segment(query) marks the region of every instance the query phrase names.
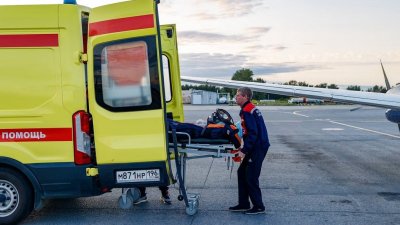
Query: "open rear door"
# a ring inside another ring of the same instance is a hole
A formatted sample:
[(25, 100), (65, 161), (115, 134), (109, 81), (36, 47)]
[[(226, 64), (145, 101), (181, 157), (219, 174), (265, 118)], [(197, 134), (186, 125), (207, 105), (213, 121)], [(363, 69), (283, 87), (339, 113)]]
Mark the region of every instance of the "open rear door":
[(177, 40), (176, 29), (175, 25), (161, 25), (161, 39), (162, 51), (163, 69), (165, 93), (165, 98), (167, 106), (167, 113), (168, 117), (174, 119), (172, 120), (183, 122), (184, 120), (181, 85), (180, 74), (179, 58), (177, 44)]
[(93, 123), (95, 150), (101, 184), (108, 187), (119, 187), (136, 185), (151, 186), (167, 184), (167, 149), (164, 101), (161, 80), (159, 37), (158, 31), (157, 6), (155, 0), (133, 0), (99, 7), (92, 9), (89, 18), (88, 58), (88, 91), (89, 111), (92, 116)]

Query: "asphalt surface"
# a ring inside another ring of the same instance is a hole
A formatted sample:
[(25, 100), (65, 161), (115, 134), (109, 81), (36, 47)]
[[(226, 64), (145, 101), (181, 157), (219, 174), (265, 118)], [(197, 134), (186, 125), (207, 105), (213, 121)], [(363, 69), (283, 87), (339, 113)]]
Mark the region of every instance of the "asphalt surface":
[[(228, 207), (237, 204), (237, 195), (236, 164), (232, 176), (227, 168), (224, 159), (205, 159), (189, 160), (187, 185), (189, 192), (200, 194), (200, 208), (195, 216), (186, 216), (184, 204), (175, 199), (178, 194), (177, 187), (172, 186), (170, 190), (173, 201), (172, 205), (164, 205), (159, 202), (160, 194), (158, 188), (148, 188), (149, 201), (145, 203), (128, 210), (119, 209), (117, 202), (121, 189), (116, 189), (110, 193), (95, 197), (66, 200), (50, 200), (41, 211), (32, 213), (22, 224), (28, 225), (43, 224), (181, 224), (327, 224), (400, 224), (400, 134), (396, 125), (386, 121), (383, 109), (367, 107), (351, 112), (352, 106), (298, 106), (293, 107), (260, 107), (267, 124), (271, 143), (271, 147), (264, 162), (260, 182), (267, 213), (262, 215), (247, 215), (229, 212)], [(239, 112), (237, 106), (185, 106), (185, 118), (187, 122), (194, 122), (199, 119), (205, 119), (217, 107), (227, 109), (237, 121)]]

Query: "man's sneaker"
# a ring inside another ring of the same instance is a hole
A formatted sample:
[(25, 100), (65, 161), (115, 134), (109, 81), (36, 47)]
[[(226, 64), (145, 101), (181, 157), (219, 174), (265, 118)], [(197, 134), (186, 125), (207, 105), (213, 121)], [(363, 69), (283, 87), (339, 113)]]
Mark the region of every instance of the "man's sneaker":
[(145, 196), (143, 196), (138, 199), (134, 202), (132, 203), (136, 205), (149, 201), (147, 199), (147, 198), (146, 194)]
[(250, 209), (249, 205), (248, 207), (245, 207), (240, 205), (236, 205), (238, 206), (229, 207), (229, 211), (236, 212), (241, 212), (250, 210)]
[(246, 211), (245, 214), (250, 215), (261, 214), (265, 214), (265, 209), (257, 208), (253, 207), (252, 209)]
[(170, 205), (172, 202), (168, 193), (166, 194), (161, 196), (160, 200), (165, 204)]

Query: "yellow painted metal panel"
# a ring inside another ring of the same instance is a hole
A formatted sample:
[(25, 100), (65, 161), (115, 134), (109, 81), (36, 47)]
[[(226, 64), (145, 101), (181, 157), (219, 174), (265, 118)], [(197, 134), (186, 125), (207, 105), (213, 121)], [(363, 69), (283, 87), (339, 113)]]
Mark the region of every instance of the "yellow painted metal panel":
[(92, 9), (90, 19), (91, 23), (96, 22), (121, 18), (144, 15), (149, 14), (154, 14), (154, 0), (137, 0), (133, 1), (129, 1), (112, 4), (102, 6), (98, 7)]
[(166, 161), (166, 156), (165, 143), (163, 114), (162, 110), (151, 110), (153, 111), (132, 112), (115, 114), (110, 112), (104, 112), (104, 117), (96, 116), (94, 114), (95, 126), (95, 135), (97, 160), (98, 164), (118, 163), (141, 162)]
[[(72, 128), (72, 116), (73, 112), (86, 108), (84, 70), (84, 65), (77, 60), (77, 54), (83, 47), (79, 14), (82, 7), (78, 6), (50, 5), (43, 5), (39, 6), (0, 6), (0, 35), (26, 35), (49, 34), (56, 35), (58, 44), (53, 44), (49, 46), (15, 47), (0, 46), (0, 59), (2, 63), (0, 67), (0, 98), (3, 102), (0, 106), (0, 130), (8, 129), (53, 128)], [(0, 142), (0, 155), (12, 158), (23, 163), (73, 162), (73, 141), (50, 141), (22, 142)]]
[(64, 4), (66, 5), (60, 5), (59, 16), (60, 31), (59, 35), (60, 43), (60, 59), (61, 63), (60, 66), (62, 78), (63, 105), (72, 114), (79, 110), (86, 109), (86, 102), (85, 71), (84, 64), (80, 60), (80, 55), (84, 52), (82, 28), (82, 20), (81, 22), (82, 13), (88, 10), (77, 5)]
[(73, 149), (73, 142), (0, 142), (0, 156), (8, 157), (16, 160), (22, 163), (28, 164), (35, 163), (72, 162), (74, 162)]
[(27, 29), (31, 29), (34, 31), (40, 32), (40, 29), (58, 28), (58, 9), (59, 5), (20, 5), (16, 6), (0, 6), (0, 30), (4, 31), (9, 29), (24, 33)]
[[(177, 42), (176, 27), (175, 25), (161, 25), (161, 36), (162, 54), (168, 58), (169, 62), (169, 70), (171, 77), (171, 87), (172, 97), (171, 101), (167, 103), (167, 112), (173, 113), (173, 119), (176, 121), (184, 122), (184, 115), (182, 97), (181, 85), (180, 76), (180, 72), (179, 59)], [(168, 38), (167, 30), (173, 31), (169, 33), (173, 36), (169, 37)], [(170, 74), (164, 74), (164, 76), (168, 76)]]
[(0, 117), (9, 111), (12, 116), (11, 111), (18, 110), (32, 110), (42, 106), (52, 101), (60, 95), (60, 86), (61, 80), (59, 68), (59, 56), (57, 48), (35, 48), (31, 49), (23, 48), (0, 48), (1, 73), (0, 74), (0, 99), (2, 99), (2, 104), (0, 104)]
[[(156, 26), (150, 28), (127, 30), (113, 32), (111, 31), (97, 35), (90, 36), (89, 40), (88, 55), (88, 85), (90, 108), (90, 113), (92, 114), (94, 127), (97, 163), (100, 164), (147, 162), (162, 161), (167, 161), (167, 150), (165, 121), (163, 108), (150, 110), (135, 110), (119, 112), (110, 111), (100, 106), (96, 100), (95, 86), (94, 75), (94, 62), (93, 49), (97, 45), (113, 41), (148, 36), (156, 36), (156, 42), (158, 42)], [(90, 24), (116, 19), (125, 18), (130, 18), (150, 14), (154, 16), (154, 21), (156, 21), (154, 10), (155, 10), (154, 0), (147, 0), (145, 1), (129, 1), (100, 7), (92, 9), (90, 19)], [(158, 63), (159, 59), (158, 43), (153, 50), (157, 58)]]

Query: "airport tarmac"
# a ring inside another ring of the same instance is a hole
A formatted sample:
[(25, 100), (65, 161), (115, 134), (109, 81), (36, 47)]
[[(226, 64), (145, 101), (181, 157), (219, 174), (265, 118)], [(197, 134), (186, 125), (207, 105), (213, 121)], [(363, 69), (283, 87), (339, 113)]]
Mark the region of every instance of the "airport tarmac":
[[(226, 210), (237, 203), (237, 192), (236, 163), (232, 176), (223, 159), (198, 159), (188, 161), (187, 182), (188, 192), (201, 194), (198, 213), (193, 216), (186, 215), (184, 204), (176, 199), (178, 195), (177, 187), (171, 186), (170, 190), (173, 201), (172, 205), (164, 205), (159, 202), (160, 192), (156, 187), (147, 190), (149, 201), (128, 210), (119, 209), (117, 202), (121, 189), (115, 189), (110, 193), (95, 197), (66, 200), (50, 200), (41, 211), (35, 212), (21, 223), (25, 225), (42, 224), (154, 224), (172, 225), (189, 224), (197, 225), (214, 224), (356, 224), (400, 224), (400, 133), (396, 124), (388, 122), (384, 115), (385, 110), (371, 107), (364, 107), (356, 111), (349, 111), (356, 106), (315, 106), (259, 107), (267, 123), (271, 145), (261, 173), (260, 184), (267, 213), (260, 215), (246, 215)], [(195, 106), (185, 105), (185, 122), (194, 122), (199, 119), (205, 119), (218, 107), (226, 109), (238, 121), (238, 106)]]

